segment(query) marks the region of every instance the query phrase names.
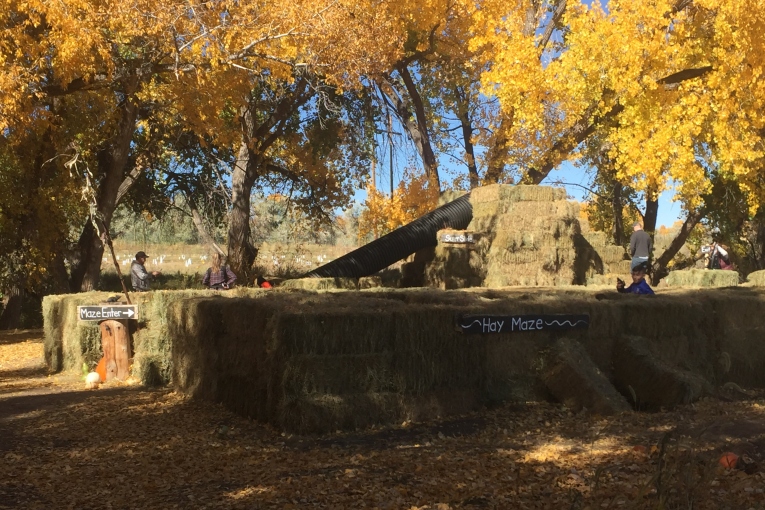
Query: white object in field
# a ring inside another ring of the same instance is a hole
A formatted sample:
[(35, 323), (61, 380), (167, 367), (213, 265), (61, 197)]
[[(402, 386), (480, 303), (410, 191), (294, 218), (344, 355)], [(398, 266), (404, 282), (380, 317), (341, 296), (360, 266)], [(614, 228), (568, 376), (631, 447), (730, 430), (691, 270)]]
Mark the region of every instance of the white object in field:
[(101, 381), (100, 376), (97, 372), (91, 372), (86, 375), (85, 383), (86, 389), (97, 389), (99, 386)]

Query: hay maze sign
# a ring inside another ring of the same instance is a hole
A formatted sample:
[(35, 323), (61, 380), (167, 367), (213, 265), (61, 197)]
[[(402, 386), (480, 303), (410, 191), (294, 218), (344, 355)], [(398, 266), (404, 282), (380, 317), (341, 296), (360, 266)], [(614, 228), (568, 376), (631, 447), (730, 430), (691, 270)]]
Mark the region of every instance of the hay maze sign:
[(456, 321), (457, 329), (464, 333), (503, 333), (548, 330), (561, 330), (587, 328), (589, 324), (589, 315), (511, 315), (507, 316), (483, 315), (468, 315), (458, 316)]
[(89, 305), (87, 306), (78, 306), (78, 319), (82, 321), (95, 321), (110, 320), (133, 319), (137, 319), (137, 305)]

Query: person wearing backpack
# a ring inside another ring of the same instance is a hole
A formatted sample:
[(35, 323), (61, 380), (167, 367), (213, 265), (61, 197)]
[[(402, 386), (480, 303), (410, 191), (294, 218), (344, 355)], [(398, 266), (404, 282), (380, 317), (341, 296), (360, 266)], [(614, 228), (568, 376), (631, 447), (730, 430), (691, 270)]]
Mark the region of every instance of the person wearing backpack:
[(225, 265), (223, 265), (221, 255), (216, 251), (212, 256), (212, 265), (206, 272), (202, 280), (203, 285), (213, 290), (225, 290), (231, 288), (236, 279), (236, 275)]

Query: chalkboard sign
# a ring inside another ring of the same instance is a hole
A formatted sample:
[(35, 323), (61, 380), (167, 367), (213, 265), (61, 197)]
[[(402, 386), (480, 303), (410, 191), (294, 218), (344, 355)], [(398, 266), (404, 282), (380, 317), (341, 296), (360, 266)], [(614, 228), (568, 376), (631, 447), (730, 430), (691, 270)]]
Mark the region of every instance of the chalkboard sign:
[(472, 233), (464, 233), (458, 234), (453, 233), (449, 234), (442, 234), (441, 239), (440, 239), (442, 243), (450, 243), (465, 244), (474, 243), (474, 237)]
[(586, 328), (589, 326), (589, 315), (508, 315), (504, 316), (486, 315), (463, 315), (456, 318), (457, 329), (464, 333), (503, 333), (548, 330), (560, 330)]

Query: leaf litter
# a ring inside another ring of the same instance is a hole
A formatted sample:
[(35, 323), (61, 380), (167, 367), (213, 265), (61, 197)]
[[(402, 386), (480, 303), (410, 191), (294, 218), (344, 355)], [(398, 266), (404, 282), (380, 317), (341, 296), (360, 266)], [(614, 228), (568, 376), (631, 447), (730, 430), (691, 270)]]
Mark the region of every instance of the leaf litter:
[[(764, 508), (765, 391), (751, 391), (737, 401), (705, 400), (670, 411), (626, 414), (608, 418), (573, 413), (560, 405), (545, 403), (512, 403), (468, 415), (426, 423), (404, 423), (397, 427), (315, 436), (294, 436), (234, 415), (219, 405), (191, 400), (168, 389), (147, 389), (133, 383), (109, 383), (96, 390), (84, 390), (84, 382), (75, 374), (47, 375), (42, 357), (41, 332), (0, 336), (0, 508), (366, 508), (424, 510), (464, 508), (579, 509), (624, 508)], [(728, 453), (749, 460), (729, 470), (718, 461)]]

